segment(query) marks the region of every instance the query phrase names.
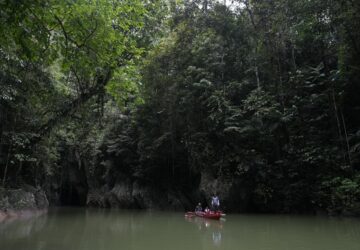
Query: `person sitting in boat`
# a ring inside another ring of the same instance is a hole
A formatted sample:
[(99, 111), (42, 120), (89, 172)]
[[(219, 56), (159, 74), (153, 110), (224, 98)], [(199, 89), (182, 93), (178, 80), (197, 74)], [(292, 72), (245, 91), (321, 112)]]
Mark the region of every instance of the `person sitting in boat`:
[(211, 204), (213, 212), (214, 211), (218, 211), (220, 206), (220, 203), (219, 198), (216, 194), (216, 192), (212, 197)]
[(202, 212), (202, 208), (201, 203), (198, 203), (198, 204), (195, 209), (195, 212)]
[(209, 213), (210, 211), (210, 210), (207, 206), (204, 211), (205, 213)]

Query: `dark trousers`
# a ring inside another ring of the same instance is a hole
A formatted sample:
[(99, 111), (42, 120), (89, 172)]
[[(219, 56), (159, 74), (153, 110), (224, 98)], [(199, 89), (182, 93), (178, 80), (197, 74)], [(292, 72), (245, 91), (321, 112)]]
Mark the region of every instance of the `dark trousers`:
[(212, 210), (215, 211), (219, 210), (219, 206), (214, 204), (212, 204)]

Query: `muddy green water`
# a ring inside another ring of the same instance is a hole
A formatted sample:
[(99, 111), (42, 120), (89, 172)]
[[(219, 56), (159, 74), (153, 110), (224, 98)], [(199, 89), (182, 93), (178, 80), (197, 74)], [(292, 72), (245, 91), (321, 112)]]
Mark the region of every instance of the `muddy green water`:
[(226, 221), (219, 221), (205, 220), (200, 218), (186, 219), (182, 213), (125, 211), (113, 210), (58, 209), (40, 217), (13, 221), (7, 221), (0, 224), (0, 250), (7, 250), (145, 250), (206, 250), (210, 249), (247, 250), (360, 250), (360, 220), (353, 218), (337, 218), (298, 216), (274, 215), (226, 215)]

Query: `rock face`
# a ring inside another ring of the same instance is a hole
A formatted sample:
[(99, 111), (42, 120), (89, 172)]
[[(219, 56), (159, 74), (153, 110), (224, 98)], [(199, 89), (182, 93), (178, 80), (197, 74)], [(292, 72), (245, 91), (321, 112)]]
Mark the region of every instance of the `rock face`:
[(203, 200), (205, 200), (208, 206), (210, 205), (211, 197), (215, 192), (219, 196), (221, 208), (228, 211), (238, 212), (242, 212), (247, 211), (249, 206), (250, 200), (249, 196), (250, 192), (246, 186), (242, 184), (240, 180), (234, 178), (230, 179), (222, 177), (216, 178), (212, 177), (211, 175), (206, 173), (202, 173), (199, 189), (202, 196)]
[(33, 211), (46, 210), (49, 205), (47, 198), (44, 191), (30, 186), (26, 186), (20, 189), (8, 190), (4, 189), (0, 190), (0, 221), (4, 219), (9, 216), (16, 216), (26, 213), (28, 214), (29, 211)]
[(199, 186), (194, 188), (193, 192), (187, 192), (179, 190), (166, 190), (137, 180), (133, 180), (128, 176), (123, 176), (117, 179), (113, 186), (104, 185), (100, 188), (94, 188), (90, 189), (87, 198), (86, 206), (118, 208), (129, 209), (150, 209), (183, 211), (188, 210), (193, 210), (196, 203), (201, 202), (205, 208), (206, 205), (210, 207), (211, 197), (215, 192), (220, 197), (221, 209), (234, 212), (243, 212), (248, 210), (250, 202), (250, 190), (239, 180), (235, 179), (215, 178), (211, 175), (206, 173), (202, 173)]
[(100, 189), (94, 189), (89, 192), (87, 199), (87, 206), (133, 209), (147, 209), (170, 210), (184, 210), (184, 209), (192, 206), (188, 199), (184, 195), (179, 192), (173, 191), (168, 191), (145, 184), (138, 181), (132, 181), (129, 179), (124, 179), (124, 180), (115, 184), (111, 189), (105, 186)]

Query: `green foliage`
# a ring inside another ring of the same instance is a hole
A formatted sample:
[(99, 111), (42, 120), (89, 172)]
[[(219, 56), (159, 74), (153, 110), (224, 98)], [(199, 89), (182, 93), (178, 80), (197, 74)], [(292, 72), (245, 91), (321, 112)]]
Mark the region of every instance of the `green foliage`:
[[(349, 53), (344, 51), (345, 40), (336, 40), (336, 36), (342, 36), (342, 26), (336, 23), (338, 5), (326, 7), (327, 1), (246, 1), (243, 9), (232, 12), (223, 6), (211, 3), (206, 10), (194, 2), (188, 2), (171, 18), (169, 34), (150, 52), (142, 71), (144, 103), (138, 107), (133, 126), (138, 132), (135, 137), (137, 153), (140, 160), (137, 171), (147, 177), (159, 179), (164, 183), (180, 186), (193, 181), (190, 176), (196, 177), (206, 172), (216, 177), (235, 178), (246, 184), (250, 191), (252, 208), (259, 211), (308, 211), (317, 209), (320, 189), (328, 176), (343, 178), (354, 173), (357, 148), (355, 132), (348, 130), (352, 125), (344, 110), (344, 97), (349, 80), (343, 62)], [(335, 57), (339, 48), (342, 54), (340, 58)]]
[(111, 188), (122, 175), (157, 185), (164, 189), (197, 190), (202, 175), (240, 183), (247, 188), (249, 210), (262, 211), (301, 212), (322, 209), (337, 213), (357, 213), (359, 191), (360, 137), (358, 112), (360, 105), (358, 96), (360, 73), (359, 5), (353, 1), (336, 1), (325, 0), (303, 1), (272, 0), (236, 1), (243, 7), (231, 10), (217, 1), (129, 1), (88, 0), (68, 1), (0, 1), (0, 31), (8, 36), (0, 36), (0, 107), (1, 123), (0, 172), (9, 185), (22, 178), (48, 183), (62, 174), (62, 166), (70, 163), (85, 167), (91, 185)]
[(355, 176), (353, 179), (338, 177), (325, 181), (322, 184), (320, 194), (320, 206), (325, 207), (332, 213), (336, 214), (336, 213), (340, 214), (345, 212), (351, 214), (358, 214), (360, 207), (360, 202), (359, 198), (360, 192), (360, 180), (359, 176)]
[[(139, 46), (139, 38), (143, 26), (144, 17), (147, 13), (146, 4), (141, 1), (84, 1), (64, 1), (50, 0), (46, 1), (0, 1), (0, 32), (5, 35), (0, 38), (0, 121), (0, 160), (1, 183), (15, 186), (24, 178), (31, 183), (41, 180), (43, 174), (52, 174), (57, 171), (58, 162), (61, 158), (59, 140), (67, 140), (72, 136), (79, 139), (79, 133), (73, 132), (59, 133), (68, 123), (73, 130), (80, 126), (78, 120), (84, 119), (84, 127), (92, 128), (85, 123), (97, 124), (105, 97), (105, 86), (111, 81), (112, 87), (117, 84), (121, 86), (117, 91), (129, 91), (136, 95), (139, 91), (136, 84), (131, 83), (136, 76), (136, 68), (132, 62), (140, 57), (143, 51)], [(87, 113), (81, 110), (84, 106), (88, 109)], [(94, 145), (91, 141), (84, 145)], [(140, 102), (140, 98), (135, 98), (136, 102)]]
[(139, 73), (139, 69), (134, 65), (129, 65), (122, 68), (116, 72), (114, 74), (111, 81), (107, 84), (106, 89), (109, 94), (114, 98), (116, 102), (119, 107), (128, 108), (132, 108), (137, 105), (144, 103), (140, 95), (141, 81)]

